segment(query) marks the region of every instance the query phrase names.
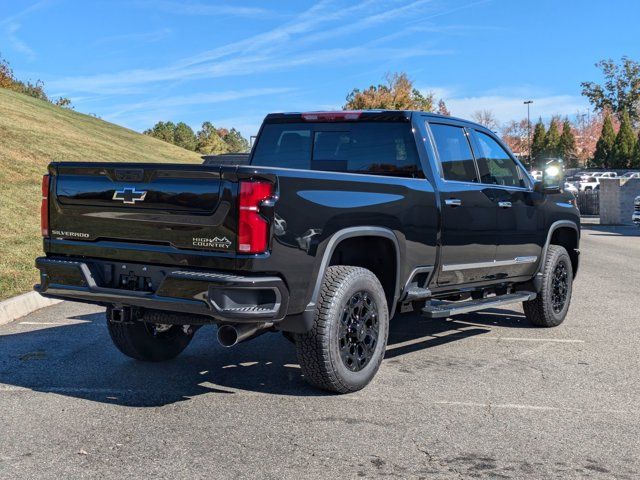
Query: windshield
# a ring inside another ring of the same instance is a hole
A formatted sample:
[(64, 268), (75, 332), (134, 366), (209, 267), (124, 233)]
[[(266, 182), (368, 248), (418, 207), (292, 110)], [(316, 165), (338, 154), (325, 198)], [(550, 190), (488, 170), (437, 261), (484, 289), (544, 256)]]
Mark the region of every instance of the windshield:
[(375, 174), (424, 178), (420, 165), (410, 123), (394, 122), (362, 122), (306, 123), (268, 124), (264, 125), (254, 150), (251, 164), (260, 166)]

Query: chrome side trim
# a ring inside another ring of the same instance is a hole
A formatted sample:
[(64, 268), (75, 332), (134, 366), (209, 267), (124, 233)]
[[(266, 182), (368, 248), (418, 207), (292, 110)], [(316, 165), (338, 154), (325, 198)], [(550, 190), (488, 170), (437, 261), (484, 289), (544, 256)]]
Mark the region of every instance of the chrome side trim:
[(515, 260), (516, 264), (529, 263), (535, 263), (539, 257), (535, 256), (523, 256), (521, 257), (516, 257)]
[(517, 257), (512, 260), (496, 260), (488, 262), (482, 262), (462, 264), (455, 264), (443, 265), (442, 271), (453, 271), (473, 269), (491, 268), (528, 263), (535, 263), (539, 257), (535, 256), (524, 256), (522, 257)]

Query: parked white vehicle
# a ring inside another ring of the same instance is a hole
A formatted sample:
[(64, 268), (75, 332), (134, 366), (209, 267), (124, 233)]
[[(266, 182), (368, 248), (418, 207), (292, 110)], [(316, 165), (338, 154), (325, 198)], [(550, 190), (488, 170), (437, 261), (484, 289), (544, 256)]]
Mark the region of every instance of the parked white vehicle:
[(635, 198), (634, 203), (634, 212), (632, 215), (632, 220), (635, 225), (639, 227), (640, 227), (640, 196), (639, 196)]
[(616, 172), (597, 172), (593, 174), (593, 177), (600, 178), (617, 178), (618, 176)]
[(591, 176), (593, 177), (588, 177), (584, 180), (580, 182), (579, 186), (579, 190), (581, 191), (594, 190), (599, 189), (599, 177)]
[(631, 172), (627, 172), (620, 177), (625, 179), (632, 178), (640, 178), (640, 172), (636, 172), (630, 171)]

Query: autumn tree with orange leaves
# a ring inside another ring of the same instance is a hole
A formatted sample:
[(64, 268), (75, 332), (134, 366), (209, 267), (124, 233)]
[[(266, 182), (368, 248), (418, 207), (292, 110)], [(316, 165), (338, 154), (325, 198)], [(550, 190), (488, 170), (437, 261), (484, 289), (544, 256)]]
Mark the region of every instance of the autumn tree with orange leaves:
[(415, 88), (413, 82), (406, 73), (392, 73), (385, 76), (386, 83), (377, 85), (372, 85), (362, 91), (356, 88), (349, 93), (346, 98), (346, 103), (343, 108), (347, 110), (360, 110), (377, 109), (400, 110), (414, 110), (432, 112), (434, 109), (434, 95), (430, 92), (425, 95)]

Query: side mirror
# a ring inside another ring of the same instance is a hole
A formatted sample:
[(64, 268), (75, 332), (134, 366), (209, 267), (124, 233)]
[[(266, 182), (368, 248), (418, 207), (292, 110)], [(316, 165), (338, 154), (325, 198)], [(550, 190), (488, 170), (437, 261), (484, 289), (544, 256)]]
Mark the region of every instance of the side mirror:
[(543, 169), (542, 181), (534, 183), (534, 190), (541, 193), (553, 194), (562, 192), (564, 184), (564, 171), (562, 162), (558, 160), (554, 160), (546, 163)]

